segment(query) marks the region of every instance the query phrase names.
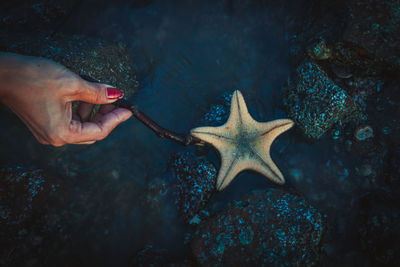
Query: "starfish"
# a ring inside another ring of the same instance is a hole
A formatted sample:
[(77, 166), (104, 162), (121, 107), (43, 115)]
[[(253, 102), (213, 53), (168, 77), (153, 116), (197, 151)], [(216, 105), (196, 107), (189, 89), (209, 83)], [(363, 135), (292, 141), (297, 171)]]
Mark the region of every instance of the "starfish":
[(240, 91), (236, 90), (232, 96), (230, 114), (228, 120), (224, 125), (217, 127), (199, 127), (191, 130), (191, 135), (198, 138), (203, 141), (212, 145), (219, 151), (221, 158), (221, 165), (217, 179), (217, 190), (222, 191), (240, 172), (248, 169), (256, 171), (264, 175), (277, 184), (283, 184), (285, 181), (282, 174), (270, 157), (270, 148), (275, 138), (292, 127), (295, 123), (289, 119), (280, 119), (268, 122), (258, 122), (253, 119), (249, 113), (245, 102), (243, 96)]

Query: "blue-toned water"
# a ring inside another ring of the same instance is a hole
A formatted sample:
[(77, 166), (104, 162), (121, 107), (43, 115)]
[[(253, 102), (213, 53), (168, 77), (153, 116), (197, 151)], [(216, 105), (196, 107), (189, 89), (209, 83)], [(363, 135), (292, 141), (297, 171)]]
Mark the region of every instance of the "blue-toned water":
[[(307, 14), (309, 7), (303, 3), (291, 3), (279, 8), (262, 4), (234, 4), (230, 1), (160, 1), (139, 9), (129, 8), (127, 3), (118, 3), (106, 8), (89, 3), (83, 4), (61, 28), (61, 32), (94, 36), (110, 41), (124, 42), (133, 56), (140, 88), (130, 99), (160, 125), (178, 132), (187, 133), (193, 128), (201, 125), (201, 120), (224, 92), (240, 89), (243, 94), (253, 117), (261, 122), (288, 117), (283, 108), (282, 100), (288, 78), (295, 68), (290, 62), (288, 21), (301, 18)], [(0, 133), (0, 161), (4, 164), (28, 164), (44, 169), (60, 179), (61, 190), (67, 192), (61, 199), (59, 212), (76, 210), (76, 217), (63, 217), (72, 241), (64, 252), (56, 256), (55, 261), (63, 262), (65, 256), (70, 263), (109, 265), (117, 266), (128, 263), (138, 250), (150, 243), (180, 257), (187, 255), (188, 249), (184, 242), (188, 228), (178, 219), (173, 198), (158, 202), (144, 201), (149, 194), (149, 186), (156, 181), (171, 183), (171, 177), (167, 170), (169, 160), (176, 152), (195, 151), (194, 147), (186, 148), (159, 138), (139, 122), (133, 118), (121, 125), (104, 140), (89, 146), (69, 146), (54, 148), (40, 145), (16, 116), (4, 109), (0, 114), (0, 121), (4, 124)], [(287, 182), (284, 188), (293, 188), (307, 197), (311, 203), (325, 214), (331, 214), (332, 221), (337, 227), (337, 240), (331, 243), (333, 253), (341, 254), (355, 245), (353, 236), (349, 236), (343, 217), (349, 214), (349, 203), (365, 194), (362, 185), (366, 182), (356, 177), (348, 181), (355, 172), (355, 158), (341, 148), (336, 147), (330, 135), (317, 142), (309, 142), (295, 129), (278, 137), (271, 149), (271, 156), (286, 178)], [(255, 189), (278, 187), (261, 175), (251, 172), (243, 172), (235, 179), (226, 190), (214, 196), (210, 205), (219, 207)], [(219, 157), (215, 150), (209, 149), (208, 158), (219, 168)], [(352, 240), (340, 247), (334, 245), (347, 238)], [(333, 169), (336, 173), (328, 176)], [(344, 195), (342, 188), (347, 188)]]

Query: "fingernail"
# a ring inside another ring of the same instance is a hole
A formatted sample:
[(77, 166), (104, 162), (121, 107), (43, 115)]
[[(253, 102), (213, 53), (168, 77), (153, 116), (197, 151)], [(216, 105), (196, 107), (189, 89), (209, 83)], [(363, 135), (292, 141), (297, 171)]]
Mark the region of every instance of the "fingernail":
[(110, 87), (106, 88), (107, 99), (118, 99), (123, 97), (124, 95), (123, 91), (116, 88), (115, 88)]

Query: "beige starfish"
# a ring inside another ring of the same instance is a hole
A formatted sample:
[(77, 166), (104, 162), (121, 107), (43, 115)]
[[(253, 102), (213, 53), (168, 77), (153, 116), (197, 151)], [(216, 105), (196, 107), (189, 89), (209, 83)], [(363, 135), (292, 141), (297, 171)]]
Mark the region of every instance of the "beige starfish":
[(270, 156), (270, 147), (276, 137), (291, 128), (294, 124), (293, 120), (285, 119), (280, 119), (263, 123), (255, 121), (248, 112), (247, 107), (241, 92), (237, 90), (232, 95), (230, 115), (228, 120), (224, 125), (217, 127), (201, 127), (190, 130), (192, 135), (207, 143), (212, 144), (219, 152), (221, 156), (221, 166), (217, 180), (217, 189), (221, 191), (234, 179), (237, 174), (244, 170), (250, 169), (258, 172), (264, 175), (274, 182), (280, 184), (285, 182), (284, 177), (272, 160)]

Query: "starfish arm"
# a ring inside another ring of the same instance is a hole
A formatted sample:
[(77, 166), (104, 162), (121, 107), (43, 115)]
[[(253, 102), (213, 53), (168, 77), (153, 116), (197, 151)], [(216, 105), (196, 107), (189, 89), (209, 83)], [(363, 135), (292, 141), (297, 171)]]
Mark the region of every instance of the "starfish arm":
[(273, 161), (270, 155), (270, 148), (273, 142), (277, 136), (290, 129), (294, 124), (293, 120), (285, 119), (280, 119), (265, 123), (259, 123), (260, 128), (264, 128), (254, 142), (252, 146), (255, 157), (258, 159), (259, 163), (252, 166), (252, 169), (259, 172), (263, 174), (269, 178), (276, 183), (283, 184), (285, 180), (283, 175)]
[(292, 120), (288, 119), (280, 119), (269, 122), (263, 123), (261, 123), (257, 122), (258, 126), (259, 136), (256, 138), (258, 142), (261, 142), (263, 146), (269, 148), (277, 137), (288, 130), (293, 127), (294, 123)]
[[(259, 153), (259, 151), (255, 151), (255, 155), (254, 160), (250, 163), (248, 168), (258, 172), (262, 174), (268, 178), (272, 181), (278, 184), (284, 184), (285, 180), (283, 175), (271, 158), (268, 150), (268, 153)], [(257, 146), (254, 148), (258, 150), (258, 147)]]
[(249, 113), (244, 98), (242, 94), (239, 90), (235, 90), (232, 96), (231, 102), (230, 115), (226, 124), (228, 128), (229, 127), (235, 128), (236, 127), (249, 128), (248, 125), (255, 121), (254, 120)]
[(191, 135), (198, 138), (203, 141), (207, 143), (211, 144), (218, 149), (222, 146), (227, 142), (232, 142), (232, 139), (230, 135), (230, 132), (225, 129), (223, 124), (223, 126), (217, 127), (199, 127), (191, 130)]
[(222, 151), (219, 150), (221, 157), (221, 166), (218, 174), (216, 187), (218, 191), (221, 191), (227, 187), (232, 181), (236, 176), (237, 174), (246, 169), (246, 165), (240, 157), (241, 156), (230, 149), (228, 147), (226, 150)]

